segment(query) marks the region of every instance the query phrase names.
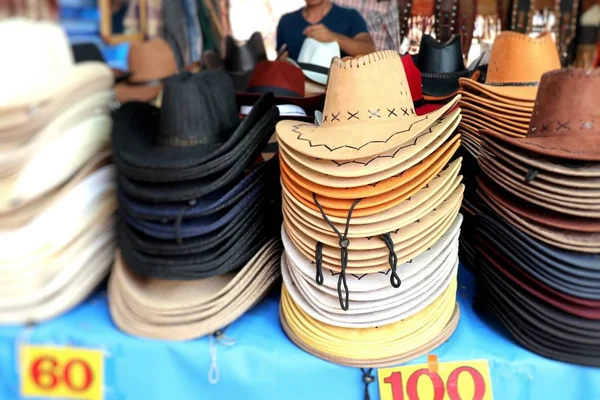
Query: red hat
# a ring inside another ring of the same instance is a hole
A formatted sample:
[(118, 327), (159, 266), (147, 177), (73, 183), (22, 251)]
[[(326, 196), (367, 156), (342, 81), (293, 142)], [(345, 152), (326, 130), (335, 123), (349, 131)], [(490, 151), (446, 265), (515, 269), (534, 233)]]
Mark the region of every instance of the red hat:
[(282, 104), (293, 104), (302, 107), (309, 116), (316, 110), (322, 109), (324, 102), (325, 94), (312, 95), (307, 97), (305, 93), (305, 78), (301, 69), (291, 63), (284, 61), (261, 61), (256, 65), (249, 82), (246, 91), (235, 94), (239, 105), (251, 105), (257, 100), (259, 96), (270, 91), (274, 94), (277, 103)]
[(422, 90), (422, 78), (421, 73), (416, 66), (411, 55), (405, 53), (401, 58), (406, 76), (417, 115), (422, 115), (427, 114), (440, 108), (445, 104), (431, 103), (426, 103), (423, 97)]

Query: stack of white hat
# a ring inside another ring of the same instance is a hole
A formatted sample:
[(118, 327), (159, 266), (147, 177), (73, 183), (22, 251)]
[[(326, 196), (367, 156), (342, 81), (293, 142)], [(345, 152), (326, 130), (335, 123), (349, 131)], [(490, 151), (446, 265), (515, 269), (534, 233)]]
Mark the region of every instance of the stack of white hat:
[(70, 309), (86, 298), (106, 276), (115, 254), (115, 217), (116, 207), (114, 173), (110, 160), (110, 132), (113, 124), (108, 109), (112, 99), (113, 74), (103, 62), (75, 63), (66, 35), (57, 24), (8, 18), (0, 24), (0, 52), (2, 58), (0, 72), (0, 250), (0, 323), (35, 322), (51, 318)]

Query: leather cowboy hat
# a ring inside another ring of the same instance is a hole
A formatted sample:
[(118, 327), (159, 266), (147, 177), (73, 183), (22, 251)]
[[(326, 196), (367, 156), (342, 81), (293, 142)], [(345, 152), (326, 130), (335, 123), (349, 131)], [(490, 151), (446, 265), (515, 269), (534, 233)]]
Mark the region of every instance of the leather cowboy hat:
[[(276, 127), (279, 142), (298, 152), (311, 157), (343, 161), (374, 156), (413, 141), (417, 136), (430, 127), (459, 101), (457, 97), (441, 108), (431, 113), (421, 116), (416, 115), (408, 83), (398, 53), (391, 51), (382, 51), (365, 56), (342, 60), (336, 59), (332, 62), (322, 122), (319, 126), (288, 121), (280, 121)], [(385, 87), (385, 91), (377, 89)]]
[(305, 93), (305, 79), (301, 70), (290, 63), (285, 61), (261, 61), (256, 66), (251, 76), (245, 91), (236, 93), (238, 105), (252, 105), (262, 94), (270, 92), (273, 93), (275, 100), (278, 104), (292, 104), (301, 107), (308, 116), (314, 115), (315, 110), (322, 110), (325, 98), (325, 94), (309, 94)]
[(361, 158), (345, 161), (316, 159), (302, 154), (281, 143), (281, 156), (300, 175), (317, 183), (333, 187), (347, 188), (373, 184), (396, 175), (418, 163), (433, 152), (454, 145), (460, 138), (452, 135), (458, 126), (461, 119), (459, 110), (455, 110), (442, 117), (431, 127), (424, 131), (412, 141), (376, 156)]
[(123, 258), (118, 255), (108, 286), (109, 296), (109, 306), (112, 319), (119, 328), (128, 333), (139, 336), (171, 340), (189, 340), (208, 335), (229, 325), (260, 301), (269, 291), (280, 275), (281, 244), (273, 238), (259, 249), (238, 272), (225, 274), (197, 280), (178, 280), (146, 279), (138, 276), (129, 269)]
[(600, 70), (587, 71), (580, 69), (564, 69), (547, 73), (542, 76), (531, 122), (528, 131), (527, 137), (523, 139), (516, 139), (508, 138), (493, 132), (486, 133), (512, 146), (545, 156), (581, 161), (600, 162), (600, 115), (594, 101), (600, 91)]
[(461, 37), (459, 34), (455, 34), (445, 43), (439, 42), (430, 35), (424, 34), (421, 39), (418, 56), (414, 57), (416, 66), (421, 73), (423, 82), (423, 94), (430, 97), (445, 98), (454, 94), (459, 90), (458, 78), (465, 78), (470, 79), (475, 74), (484, 55), (483, 53), (466, 68), (464, 64)]
[(492, 49), (485, 84), (465, 78), (459, 78), (460, 87), (464, 90), (477, 93), (505, 103), (526, 106), (535, 100), (540, 79), (544, 73), (561, 67), (559, 56), (554, 42), (550, 34), (546, 33), (534, 39), (522, 33), (503, 31), (496, 37)]
[[(429, 273), (422, 275), (430, 266), (438, 266), (448, 259), (452, 265), (452, 254), (457, 248), (457, 244), (459, 229), (462, 218), (456, 215), (456, 210), (450, 217), (451, 226), (445, 229), (445, 233), (424, 251), (396, 268), (398, 277), (403, 283), (399, 289), (389, 285), (391, 268), (389, 267), (379, 273), (355, 273), (350, 271), (346, 276), (349, 294), (348, 301), (348, 311), (353, 310), (353, 306), (361, 308), (360, 302), (387, 298), (404, 291), (410, 287), (410, 282), (415, 281), (427, 285), (432, 284)], [(312, 258), (307, 257), (284, 227), (282, 231), (282, 237), (286, 251), (289, 267), (296, 270), (296, 275), (301, 274), (303, 279), (319, 291), (327, 294), (330, 298), (329, 302), (334, 304), (338, 313), (341, 309), (338, 304), (343, 304), (345, 295), (338, 284), (338, 276), (339, 271), (331, 270), (325, 267), (322, 276), (322, 284), (317, 284), (321, 278), (318, 275), (315, 284), (315, 270)], [(392, 236), (396, 246), (400, 247), (406, 242), (404, 236), (399, 233)], [(408, 234), (411, 228), (400, 229)], [(427, 218), (423, 218), (422, 223), (430, 223)], [(369, 244), (377, 245), (375, 243), (364, 243)], [(429, 219), (434, 220), (437, 216)]]
[(130, 74), (125, 81), (119, 83), (115, 86), (116, 98), (120, 103), (124, 103), (132, 101), (149, 102), (158, 97), (162, 89), (163, 80), (178, 73), (178, 69), (174, 54), (169, 45), (166, 41), (160, 38), (156, 38), (151, 40), (142, 42), (137, 42), (132, 44), (128, 55), (128, 63)]

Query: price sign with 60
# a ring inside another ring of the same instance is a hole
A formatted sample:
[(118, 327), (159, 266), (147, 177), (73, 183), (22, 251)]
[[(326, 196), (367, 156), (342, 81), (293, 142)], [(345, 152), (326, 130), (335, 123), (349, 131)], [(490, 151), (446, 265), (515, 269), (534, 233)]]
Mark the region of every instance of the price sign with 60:
[(52, 397), (76, 399), (101, 399), (103, 387), (103, 356), (102, 351), (77, 348), (36, 346), (22, 346), (20, 352), (20, 359), (21, 393), (23, 397)]
[(381, 400), (464, 400), (468, 399), (479, 400), (489, 400), (493, 399), (489, 366), (487, 360), (475, 360), (473, 361), (445, 362), (437, 364), (437, 372), (431, 371), (428, 364), (424, 364), (390, 368), (383, 368), (378, 370), (378, 378)]

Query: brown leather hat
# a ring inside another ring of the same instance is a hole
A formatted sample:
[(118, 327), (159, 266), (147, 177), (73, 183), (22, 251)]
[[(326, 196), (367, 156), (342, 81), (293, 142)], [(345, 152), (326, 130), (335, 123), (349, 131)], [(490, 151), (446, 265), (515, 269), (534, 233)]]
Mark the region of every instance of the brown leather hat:
[(173, 52), (165, 40), (158, 38), (143, 42), (135, 43), (131, 45), (128, 57), (129, 70), (132, 75), (125, 81), (116, 85), (115, 88), (117, 100), (122, 103), (133, 101), (137, 101), (148, 102), (154, 100), (159, 94), (162, 88), (162, 80), (177, 73), (178, 69)]
[(571, 68), (558, 70), (546, 73), (542, 77), (532, 119), (526, 139), (515, 139), (490, 131), (485, 132), (490, 135), (514, 146), (543, 155), (574, 160), (600, 162), (600, 107), (598, 107), (598, 97), (600, 93), (600, 70), (587, 70)]

